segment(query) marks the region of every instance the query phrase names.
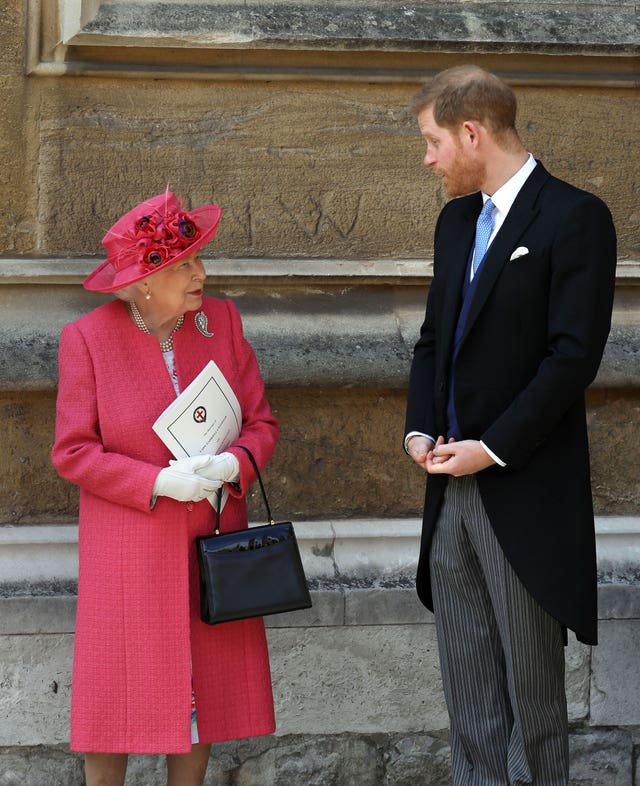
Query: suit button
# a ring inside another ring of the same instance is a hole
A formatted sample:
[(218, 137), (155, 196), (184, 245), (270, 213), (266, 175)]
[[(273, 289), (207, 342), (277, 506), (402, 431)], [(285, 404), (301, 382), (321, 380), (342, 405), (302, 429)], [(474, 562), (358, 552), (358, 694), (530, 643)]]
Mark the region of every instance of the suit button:
[(193, 511), (194, 506), (193, 502), (188, 502), (186, 506), (187, 507), (187, 511), (189, 512)]

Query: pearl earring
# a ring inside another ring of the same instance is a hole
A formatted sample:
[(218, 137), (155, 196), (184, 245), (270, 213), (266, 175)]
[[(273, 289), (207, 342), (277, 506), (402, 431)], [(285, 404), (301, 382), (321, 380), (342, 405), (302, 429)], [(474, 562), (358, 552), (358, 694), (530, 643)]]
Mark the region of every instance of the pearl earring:
[(151, 294), (149, 290), (147, 290), (145, 296), (145, 298), (147, 301), (151, 299)]

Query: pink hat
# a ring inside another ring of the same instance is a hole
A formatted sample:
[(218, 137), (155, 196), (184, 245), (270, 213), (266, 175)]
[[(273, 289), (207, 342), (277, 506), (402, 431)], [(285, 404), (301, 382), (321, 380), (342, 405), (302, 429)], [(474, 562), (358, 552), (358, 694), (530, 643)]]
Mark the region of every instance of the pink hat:
[(186, 212), (176, 196), (168, 190), (164, 193), (143, 202), (122, 216), (108, 231), (101, 241), (107, 251), (107, 259), (88, 276), (84, 283), (86, 289), (98, 292), (113, 292), (141, 280), (189, 255), (209, 242), (215, 235), (222, 211), (217, 204), (208, 205)]

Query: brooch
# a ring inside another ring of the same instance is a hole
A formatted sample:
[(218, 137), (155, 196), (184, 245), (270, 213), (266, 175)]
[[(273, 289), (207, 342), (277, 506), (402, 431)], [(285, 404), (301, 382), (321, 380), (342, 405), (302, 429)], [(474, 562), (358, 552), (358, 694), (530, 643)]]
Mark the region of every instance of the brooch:
[(208, 320), (207, 316), (204, 312), (200, 311), (195, 314), (195, 324), (198, 331), (204, 336), (208, 338), (213, 337), (214, 334), (208, 330)]

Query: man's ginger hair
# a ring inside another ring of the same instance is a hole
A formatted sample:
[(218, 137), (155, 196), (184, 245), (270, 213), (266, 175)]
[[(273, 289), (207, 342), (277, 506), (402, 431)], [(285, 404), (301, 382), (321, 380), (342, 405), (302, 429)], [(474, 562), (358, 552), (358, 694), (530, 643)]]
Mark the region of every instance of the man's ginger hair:
[(517, 106), (516, 97), (510, 87), (493, 74), (476, 66), (466, 65), (448, 69), (439, 73), (414, 96), (411, 107), (415, 116), (431, 105), (435, 122), (442, 127), (452, 131), (466, 121), (475, 121), (483, 125), (498, 139), (506, 139), (517, 133), (515, 125)]

